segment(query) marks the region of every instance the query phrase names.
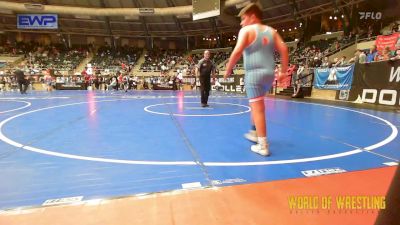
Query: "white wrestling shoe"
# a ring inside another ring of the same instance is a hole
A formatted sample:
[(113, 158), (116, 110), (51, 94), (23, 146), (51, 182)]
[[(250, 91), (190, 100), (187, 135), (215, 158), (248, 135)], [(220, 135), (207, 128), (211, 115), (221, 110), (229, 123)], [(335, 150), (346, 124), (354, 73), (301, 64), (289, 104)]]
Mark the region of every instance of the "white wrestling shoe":
[(266, 145), (256, 144), (251, 146), (251, 151), (252, 151), (263, 156), (269, 156), (270, 154), (269, 150), (269, 146), (268, 144)]
[(255, 130), (249, 130), (249, 132), (244, 134), (244, 137), (250, 141), (253, 142), (257, 143), (258, 141), (257, 135)]

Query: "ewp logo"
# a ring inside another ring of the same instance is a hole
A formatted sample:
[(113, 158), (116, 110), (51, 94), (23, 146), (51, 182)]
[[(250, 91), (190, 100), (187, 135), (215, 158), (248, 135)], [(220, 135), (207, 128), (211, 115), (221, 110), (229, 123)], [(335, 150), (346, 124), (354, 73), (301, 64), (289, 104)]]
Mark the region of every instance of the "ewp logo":
[(382, 18), (382, 13), (380, 12), (359, 12), (360, 16), (360, 19), (366, 19), (364, 20), (371, 19), (378, 20)]
[(20, 14), (18, 15), (17, 24), (17, 28), (20, 29), (58, 29), (58, 15), (56, 14)]

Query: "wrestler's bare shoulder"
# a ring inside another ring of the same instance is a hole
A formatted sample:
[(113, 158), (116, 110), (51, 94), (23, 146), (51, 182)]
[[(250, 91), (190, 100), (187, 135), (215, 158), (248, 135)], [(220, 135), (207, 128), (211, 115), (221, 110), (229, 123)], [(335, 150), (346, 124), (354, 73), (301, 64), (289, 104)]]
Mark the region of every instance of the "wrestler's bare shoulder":
[(253, 25), (249, 25), (242, 28), (241, 29), (242, 32), (249, 32), (253, 31), (259, 27), (262, 29), (260, 30), (264, 30), (268, 28), (272, 28), (268, 26), (263, 24), (251, 24)]

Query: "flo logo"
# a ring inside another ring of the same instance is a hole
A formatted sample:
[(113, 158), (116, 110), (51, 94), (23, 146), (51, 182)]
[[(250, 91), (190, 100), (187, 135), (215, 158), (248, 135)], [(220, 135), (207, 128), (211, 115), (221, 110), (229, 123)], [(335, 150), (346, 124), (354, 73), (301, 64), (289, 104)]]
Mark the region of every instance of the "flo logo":
[(361, 19), (369, 20), (368, 19), (378, 20), (382, 18), (382, 13), (380, 12), (359, 12), (360, 16), (360, 20)]

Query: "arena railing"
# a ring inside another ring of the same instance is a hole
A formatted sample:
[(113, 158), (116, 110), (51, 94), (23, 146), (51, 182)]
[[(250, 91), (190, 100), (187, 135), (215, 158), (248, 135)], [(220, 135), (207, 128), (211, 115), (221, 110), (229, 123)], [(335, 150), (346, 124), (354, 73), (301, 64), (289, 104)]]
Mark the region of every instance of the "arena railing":
[(209, 53), (220, 52), (230, 52), (232, 51), (232, 47), (228, 47), (224, 48), (218, 48), (202, 49), (196, 49), (191, 51), (190, 53), (193, 54), (201, 54), (199, 53), (203, 54), (205, 50), (209, 50), (211, 52)]
[(362, 38), (360, 39), (356, 38), (356, 43), (360, 43), (369, 41), (373, 41), (377, 39), (378, 36), (374, 36), (370, 37)]

